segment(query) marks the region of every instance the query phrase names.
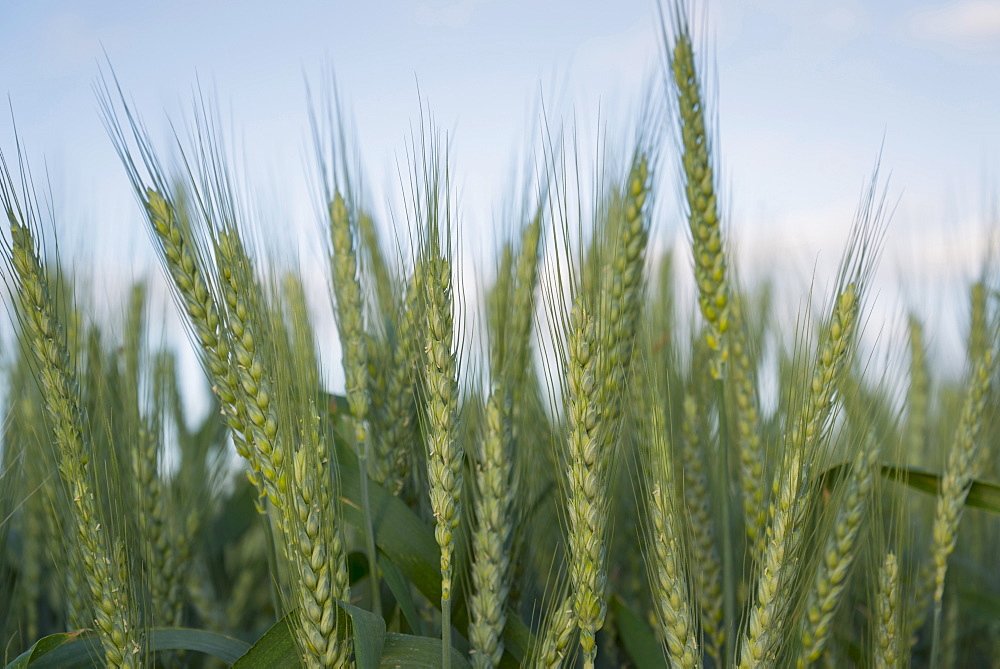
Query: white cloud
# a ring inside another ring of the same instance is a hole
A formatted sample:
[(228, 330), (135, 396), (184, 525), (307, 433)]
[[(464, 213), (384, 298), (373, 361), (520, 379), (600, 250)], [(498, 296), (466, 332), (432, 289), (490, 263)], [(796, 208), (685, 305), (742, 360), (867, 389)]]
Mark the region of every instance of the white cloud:
[(993, 48), (1000, 46), (1000, 0), (966, 0), (920, 10), (912, 14), (907, 23), (909, 32), (917, 38), (943, 42), (959, 47), (972, 49)]

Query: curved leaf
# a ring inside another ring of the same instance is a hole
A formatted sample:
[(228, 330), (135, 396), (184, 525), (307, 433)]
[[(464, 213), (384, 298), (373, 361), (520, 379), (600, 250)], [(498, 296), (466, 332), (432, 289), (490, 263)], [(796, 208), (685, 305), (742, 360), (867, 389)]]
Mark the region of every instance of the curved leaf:
[[(267, 669), (298, 668), (302, 666), (299, 649), (294, 636), (297, 612), (291, 612), (278, 621), (266, 632), (240, 657), (236, 658), (232, 669)], [(358, 669), (378, 669), (386, 634), (384, 620), (378, 615), (337, 599), (338, 606), (351, 618), (355, 660)]]
[[(433, 669), (440, 666), (442, 652), (440, 639), (391, 633), (386, 635), (381, 661), (381, 667), (422, 669), (424, 668)], [(471, 667), (466, 657), (456, 649), (452, 649), (452, 667), (463, 669)]]
[[(936, 496), (940, 490), (942, 475), (936, 472), (918, 468), (896, 465), (881, 465), (880, 474), (885, 479), (900, 483), (919, 491)], [(980, 509), (990, 513), (1000, 514), (1000, 486), (976, 479), (969, 482), (968, 491), (965, 501), (966, 506)], [(837, 483), (845, 474), (850, 465), (840, 464), (829, 468), (823, 474), (821, 481), (824, 488), (828, 489)]]
[(194, 651), (210, 655), (229, 664), (235, 662), (250, 649), (250, 644), (238, 639), (225, 635), (204, 630), (185, 628), (156, 628), (151, 631), (150, 651), (179, 650)]
[[(934, 495), (938, 494), (940, 488), (942, 476), (937, 473), (914, 468), (891, 465), (884, 465), (881, 469), (882, 476), (890, 480), (899, 482), (926, 493)], [(994, 514), (1000, 514), (1000, 486), (980, 480), (973, 480), (969, 486), (965, 504)]]
[(296, 613), (292, 612), (280, 619), (259, 638), (247, 652), (232, 665), (232, 669), (298, 669), (302, 667), (299, 651), (293, 633), (292, 628)]
[(38, 640), (27, 650), (6, 665), (6, 669), (22, 669), (29, 666), (41, 666), (42, 658), (66, 644), (88, 638), (92, 633), (88, 630), (69, 633), (60, 633), (47, 636)]
[[(8, 669), (21, 669), (29, 666), (33, 669), (58, 669), (74, 667), (96, 667), (102, 665), (97, 659), (102, 655), (98, 636), (90, 631), (50, 635), (39, 640), (27, 651), (7, 665)], [(148, 632), (148, 650), (152, 652), (172, 650), (184, 650), (208, 654), (229, 664), (239, 659), (250, 648), (249, 644), (234, 638), (208, 631), (184, 628), (156, 628)]]
[(385, 622), (381, 616), (337, 599), (338, 605), (351, 616), (355, 661), (358, 669), (378, 669), (382, 655), (386, 632)]
[(665, 659), (662, 647), (657, 641), (653, 631), (648, 624), (632, 611), (619, 595), (614, 595), (610, 602), (611, 608), (617, 620), (617, 627), (625, 648), (634, 666), (640, 669), (653, 669), (664, 666)]

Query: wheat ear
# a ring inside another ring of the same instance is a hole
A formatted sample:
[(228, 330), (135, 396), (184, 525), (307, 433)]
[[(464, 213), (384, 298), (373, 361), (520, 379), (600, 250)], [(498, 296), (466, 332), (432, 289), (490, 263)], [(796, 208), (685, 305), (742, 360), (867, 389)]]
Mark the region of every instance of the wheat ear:
[(667, 438), (665, 421), (662, 412), (662, 400), (654, 387), (652, 404), (645, 409), (646, 416), (639, 418), (643, 441), (647, 444), (648, 463), (646, 507), (648, 515), (646, 559), (658, 632), (664, 641), (671, 666), (686, 669), (701, 667), (701, 657), (698, 648), (697, 631), (689, 594), (689, 573), (687, 568), (683, 540), (683, 527), (673, 501), (674, 479), (674, 464)]
[[(251, 434), (245, 407), (238, 401), (237, 392), (239, 381), (236, 368), (230, 364), (230, 351), (228, 338), (222, 328), (224, 316), (208, 282), (204, 264), (196, 251), (197, 245), (192, 241), (190, 228), (181, 217), (175, 205), (157, 190), (147, 189), (144, 194), (147, 217), (174, 285), (180, 296), (190, 324), (197, 338), (204, 363), (212, 384), (212, 389), (222, 405), (227, 423), (231, 429), (236, 450), (249, 464), (248, 478), (257, 490), (260, 499), (266, 496), (257, 455), (250, 442)], [(264, 507), (259, 498), (257, 504), (258, 512), (265, 513)]]
[(325, 441), (321, 436), (320, 419), (314, 405), (309, 403), (309, 413), (300, 429), (301, 446), (293, 454), (293, 464), (295, 488), (293, 530), (295, 536), (288, 539), (300, 553), (295, 563), (298, 568), (299, 586), (298, 590), (301, 631), (300, 645), (304, 648), (307, 666), (326, 667), (341, 667), (349, 664), (351, 644), (343, 639), (338, 605), (335, 600), (350, 601), (349, 577), (339, 519), (336, 513), (336, 500), (332, 484), (335, 477)]
[(711, 511), (711, 496), (704, 459), (704, 450), (701, 435), (702, 425), (699, 410), (704, 411), (691, 393), (684, 397), (680, 456), (683, 486), (683, 496), (688, 519), (688, 528), (692, 541), (690, 547), (692, 557), (699, 568), (694, 572), (695, 590), (701, 613), (701, 620), (708, 653), (719, 663), (726, 639), (726, 630), (723, 624), (724, 612), (722, 566)]
[(450, 666), (452, 585), (455, 536), (460, 520), (464, 452), (456, 436), (456, 421), (458, 406), (458, 395), (456, 373), (457, 363), (454, 349), (452, 280), (450, 259), (441, 251), (436, 229), (432, 224), (427, 245), (420, 259), (424, 297), (426, 334), (425, 367), (427, 429), (426, 435), (428, 478), (431, 504), (435, 519), (435, 537), (441, 551), (440, 566), (442, 581), (442, 611), (443, 663), (446, 669)]
[(288, 491), (289, 483), (285, 465), (286, 454), (278, 438), (277, 408), (274, 404), (273, 366), (266, 357), (267, 323), (259, 286), (253, 272), (250, 260), (237, 230), (227, 226), (218, 231), (213, 239), (232, 352), (230, 365), (235, 368), (238, 382), (235, 387), (236, 403), (247, 418), (245, 437), (260, 474), (262, 487), (268, 499), (278, 512), (279, 524), (288, 510)]
[(477, 471), (477, 497), (475, 507), (476, 527), (472, 536), (473, 560), (471, 573), (474, 592), (471, 598), (471, 617), (469, 631), (470, 651), (473, 666), (479, 669), (498, 666), (504, 650), (502, 636), (506, 623), (506, 612), (510, 581), (510, 556), (513, 531), (513, 511), (514, 492), (510, 437), (510, 404), (499, 386), (491, 394), (487, 402), (485, 419), (486, 429), (482, 446), (482, 462)]
[(767, 542), (756, 586), (756, 600), (740, 645), (739, 665), (742, 669), (773, 666), (777, 653), (777, 630), (788, 614), (790, 603), (790, 589), (797, 568), (795, 538), (799, 536), (803, 507), (800, 497), (806, 478), (805, 458), (814, 450), (828, 416), (835, 382), (852, 340), (858, 310), (856, 286), (851, 282), (838, 294), (825, 340), (821, 343), (805, 405), (791, 427), (788, 440), (786, 461), (776, 476), (770, 509), (771, 520), (767, 530)]
[(932, 665), (938, 658), (942, 607), (948, 559), (956, 547), (958, 530), (971, 482), (978, 474), (980, 467), (980, 434), (984, 420), (983, 416), (994, 370), (994, 352), (984, 347), (972, 370), (961, 416), (940, 488), (933, 527), (932, 557), (934, 590), (933, 607), (934, 642), (932, 646)]
[(537, 669), (559, 669), (571, 652), (571, 645), (573, 634), (577, 627), (574, 609), (574, 595), (571, 593), (557, 600), (556, 605), (549, 613), (545, 623), (544, 632), (539, 635), (539, 646), (536, 653), (533, 666)]
[(874, 666), (878, 669), (893, 669), (899, 666), (899, 630), (900, 600), (898, 566), (895, 554), (889, 550), (879, 571), (879, 575), (875, 614), (876, 627), (875, 632)]
[(864, 447), (859, 452), (852, 467), (846, 491), (840, 505), (820, 563), (807, 599), (805, 616), (800, 631), (802, 646), (798, 666), (805, 667), (819, 658), (828, 639), (832, 622), (846, 585), (857, 550), (858, 538), (876, 472), (878, 452), (874, 435), (870, 434)]
[(706, 133), (705, 109), (691, 40), (685, 24), (678, 30), (670, 64), (677, 93), (683, 150), (683, 166), (685, 178), (685, 192), (694, 259), (695, 277), (699, 292), (699, 306), (707, 325), (706, 340), (715, 355), (711, 363), (711, 372), (714, 378), (722, 378), (724, 365), (729, 355), (725, 335), (729, 327), (729, 287), (716, 198), (710, 141)]
[(761, 434), (759, 407), (752, 360), (748, 346), (747, 325), (743, 319), (741, 300), (734, 300), (731, 311), (734, 327), (730, 342), (732, 362), (731, 376), (735, 398), (736, 430), (735, 436), (740, 459), (745, 531), (754, 563), (758, 564), (763, 555), (765, 547), (767, 516), (765, 475), (766, 453)]
[(599, 354), (595, 340), (596, 334), (593, 319), (584, 307), (582, 297), (578, 296), (571, 314), (571, 331), (569, 335), (566, 377), (566, 415), (569, 428), (568, 445), (568, 471), (566, 490), (568, 507), (570, 578), (573, 594), (573, 610), (580, 633), (580, 643), (586, 667), (593, 668), (596, 655), (595, 635), (602, 625), (606, 610), (605, 593), (607, 576), (606, 545), (608, 500), (605, 488), (607, 456), (602, 452), (604, 444), (599, 409), (602, 394), (596, 372), (600, 367)]
[(370, 401), (367, 387), (369, 376), (358, 264), (351, 216), (344, 198), (338, 190), (329, 205), (330, 234), (333, 250), (331, 260), (338, 324), (345, 375), (346, 394), (354, 429), (354, 438), (359, 465), (360, 484), (365, 523), (366, 552), (369, 564), (370, 595), (374, 612), (381, 615), (381, 602), (373, 522), (368, 490), (370, 452), (371, 448), (367, 425)]
[(10, 264), (21, 309), (22, 325), (28, 332), (28, 342), (35, 356), (38, 376), (59, 454), (58, 467), (71, 501), (74, 528), (94, 611), (94, 623), (99, 632), (105, 662), (112, 667), (136, 667), (140, 648), (134, 616), (135, 608), (127, 574), (124, 570), (124, 552), (120, 542), (113, 543), (102, 530), (97, 501), (92, 485), (90, 449), (83, 431), (84, 420), (76, 390), (77, 382), (68, 351), (64, 332), (55, 311), (32, 231), (22, 220), (22, 215), (4, 162), (0, 196), (4, 205), (11, 230)]
[(396, 494), (401, 494), (411, 469), (413, 454), (411, 445), (416, 415), (414, 392), (418, 378), (422, 375), (419, 370), (422, 351), (421, 326), (424, 317), (422, 274), (416, 269), (407, 285), (402, 310), (397, 316), (398, 323), (387, 381), (386, 413), (389, 419), (389, 423), (383, 435), (386, 457), (390, 458), (390, 471), (385, 481), (388, 488)]

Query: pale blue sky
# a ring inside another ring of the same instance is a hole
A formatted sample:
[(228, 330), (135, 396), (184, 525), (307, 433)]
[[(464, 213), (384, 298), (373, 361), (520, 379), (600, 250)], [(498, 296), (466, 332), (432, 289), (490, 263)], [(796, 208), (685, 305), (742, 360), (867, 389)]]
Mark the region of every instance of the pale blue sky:
[[(438, 122), (452, 134), (466, 239), (481, 246), (494, 234), (489, 226), (509, 188), (517, 151), (525, 148), (541, 93), (562, 118), (575, 114), (586, 138), (593, 138), (599, 104), (604, 119), (621, 120), (643, 94), (643, 82), (658, 60), (654, 0), (607, 2), (463, 0), (398, 0), (387, 2), (177, 0), (169, 3), (125, 1), (3, 0), (0, 4), (0, 90), (9, 96), (20, 136), (37, 171), (48, 165), (67, 248), (86, 237), (108, 243), (101, 271), (140, 272), (151, 256), (138, 211), (101, 122), (93, 87), (106, 52), (121, 82), (162, 148), (169, 138), (166, 117), (183, 120), (197, 80), (217, 95), (238, 132), (265, 205), (301, 222), (310, 219), (313, 203), (305, 202), (308, 134), (304, 79), (318, 85), (324, 66), (331, 64), (355, 121), (373, 193), (398, 192), (396, 161), (404, 159), (404, 143), (418, 116), (417, 85)], [(902, 195), (883, 262), (890, 278), (905, 278), (904, 306), (957, 276), (970, 277), (982, 256), (986, 202), (997, 190), (1000, 120), (1000, 1), (709, 0), (707, 26), (718, 85), (722, 159), (732, 221), (747, 264), (771, 269), (787, 265), (805, 282), (814, 267), (837, 259), (864, 180), (884, 140), (883, 162), (893, 199)], [(0, 144), (9, 155), (14, 144), (11, 124), (4, 113)], [(660, 241), (681, 229), (665, 224)], [(893, 296), (885, 310), (900, 309)]]

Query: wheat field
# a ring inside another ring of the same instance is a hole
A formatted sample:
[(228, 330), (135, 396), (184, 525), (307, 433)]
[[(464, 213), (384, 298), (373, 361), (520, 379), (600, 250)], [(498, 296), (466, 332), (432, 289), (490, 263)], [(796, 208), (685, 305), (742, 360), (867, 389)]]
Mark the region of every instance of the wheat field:
[[(2, 347), (6, 401), (0, 458), (0, 628), (7, 667), (809, 667), (1000, 666), (1000, 582), (991, 567), (1000, 544), (999, 282), (994, 254), (968, 272), (965, 368), (957, 379), (934, 366), (921, 318), (911, 313), (888, 361), (862, 346), (862, 335), (880, 330), (870, 306), (891, 209), (877, 166), (862, 193), (833, 284), (804, 295), (796, 322), (783, 322), (770, 283), (744, 281), (719, 188), (720, 159), (705, 82), (710, 74), (683, 2), (662, 8), (662, 74), (651, 87), (627, 141), (606, 150), (595, 165), (582, 165), (570, 131), (548, 118), (534, 179), (516, 203), (480, 300), (470, 300), (459, 240), (462, 228), (447, 138), (422, 111), (404, 166), (405, 227), (387, 238), (345, 135), (343, 110), (327, 100), (311, 110), (314, 163), (324, 227), (327, 300), (333, 303), (345, 382), (343, 393), (328, 388), (307, 281), (261, 243), (259, 216), (209, 104), (195, 106), (193, 136), (176, 151), (155, 145), (113, 75), (98, 88), (101, 111), (192, 348), (211, 404), (202, 420), (190, 416), (176, 349), (166, 344), (144, 281), (132, 286), (117, 318), (100, 318), (44, 233), (53, 223), (20, 146), (0, 154), (0, 196), (8, 224), (0, 252), (12, 328)], [(650, 243), (654, 231), (682, 220), (688, 244), (663, 249)], [(681, 193), (680, 212), (656, 205), (664, 187)], [(674, 165), (681, 183), (664, 184)]]

